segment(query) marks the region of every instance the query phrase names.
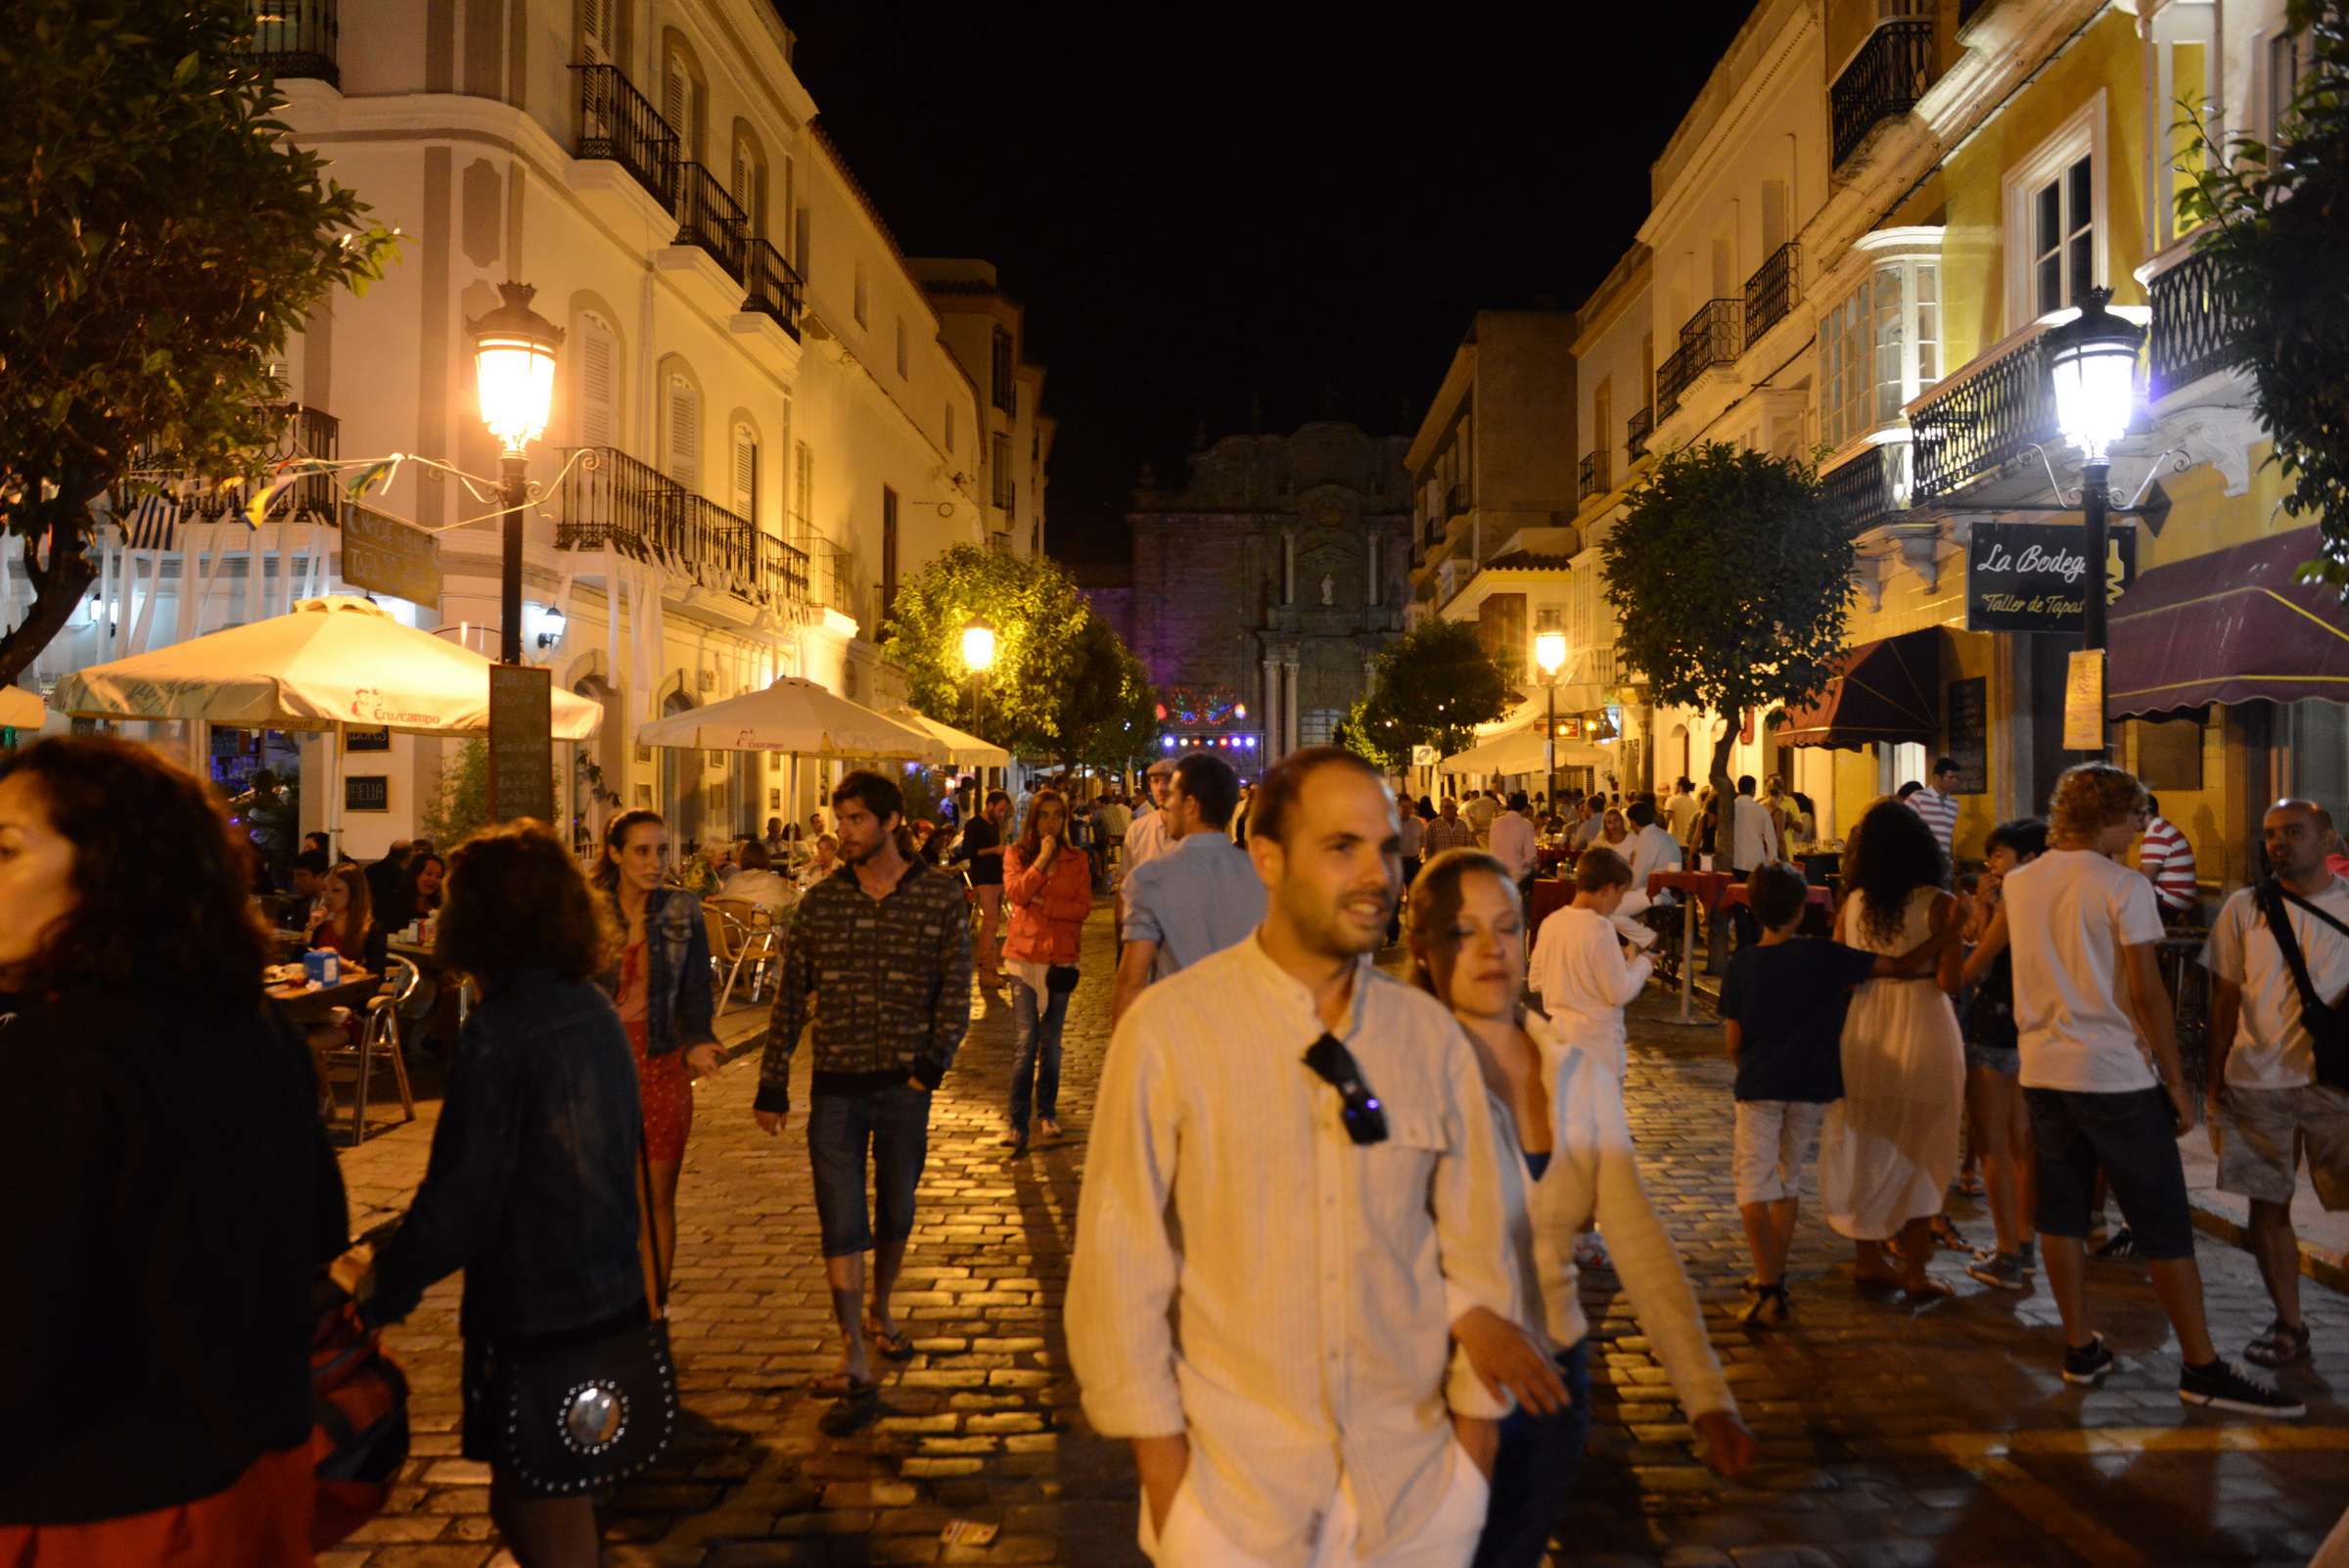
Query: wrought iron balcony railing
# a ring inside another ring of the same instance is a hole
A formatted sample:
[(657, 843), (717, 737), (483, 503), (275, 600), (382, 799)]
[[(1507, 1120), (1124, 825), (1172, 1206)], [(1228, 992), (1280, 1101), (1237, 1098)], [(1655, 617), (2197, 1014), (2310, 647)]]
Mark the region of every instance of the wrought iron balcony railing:
[(579, 129), (575, 152), (578, 158), (616, 161), (666, 207), (674, 207), (679, 137), (615, 66), (584, 64), (570, 68), (580, 73)]
[(613, 447), (592, 448), (566, 472), (556, 542), (560, 549), (597, 549), (610, 547), (638, 560), (656, 561), (699, 583), (755, 603), (806, 602), (807, 571), (806, 554), (783, 541), (762, 536), (751, 522), (688, 490), (668, 477)]
[[(320, 410), (288, 402), (273, 409), (282, 422), (272, 461), (313, 457), (331, 461), (339, 457), (339, 419)], [(274, 494), (269, 504), (268, 517), (276, 522), (299, 518), (339, 525), (343, 492), (334, 474), (304, 474)], [(240, 513), (252, 497), (248, 487), (239, 486), (226, 490), (207, 488), (177, 499), (185, 516), (211, 521)]]
[(754, 237), (748, 241), (745, 309), (767, 314), (796, 339), (800, 336), (800, 317), (803, 300), (803, 279), (769, 241)]
[(1646, 453), (1654, 428), (1655, 412), (1652, 407), (1643, 407), (1631, 416), (1627, 423), (1626, 452), (1629, 459), (1635, 461)]
[(749, 223), (743, 210), (709, 168), (696, 162), (680, 161), (674, 166), (675, 201), (673, 210), (679, 225), (675, 243), (698, 246), (717, 260), (731, 278), (739, 282), (745, 280)]
[(2219, 285), (2219, 267), (2214, 257), (2197, 252), (2156, 276), (2150, 285), (2151, 316), (2149, 343), (2151, 396), (2158, 398), (2227, 367), (2233, 358), (2237, 324), (2228, 314)]
[(1801, 251), (1797, 242), (1787, 242), (1773, 253), (1746, 282), (1743, 302), (1745, 339), (1749, 345), (1789, 314), (1800, 298), (1799, 271)]
[(337, 0), (250, 0), (256, 27), (244, 53), (278, 79), (306, 78), (323, 80), (339, 89), (340, 83), (337, 53), (339, 26)]
[(1656, 405), (1660, 416), (1676, 411), (1686, 389), (1706, 370), (1717, 364), (1733, 363), (1743, 346), (1742, 334), (1743, 300), (1731, 298), (1710, 300), (1694, 313), (1680, 331), (1680, 346), (1657, 369)]
[(1930, 18), (1902, 18), (1881, 23), (1830, 87), (1833, 162), (1839, 168), (1862, 148), (1878, 125), (1909, 113), (1930, 84), (1934, 59), (1934, 23)]
[(1894, 519), (1903, 511), (1900, 493), (1910, 456), (1907, 442), (1877, 444), (1822, 476), (1821, 484), (1829, 501), (1846, 522), (1849, 532), (1856, 535)]
[(1606, 451), (1602, 449), (1595, 449), (1582, 456), (1579, 466), (1578, 500), (1585, 501), (1606, 492), (1610, 486)]
[(2030, 446), (2056, 439), (2055, 407), (2042, 338), (2037, 335), (1945, 383), (1912, 412), (1914, 495), (1919, 500), (1942, 498), (2018, 459)]

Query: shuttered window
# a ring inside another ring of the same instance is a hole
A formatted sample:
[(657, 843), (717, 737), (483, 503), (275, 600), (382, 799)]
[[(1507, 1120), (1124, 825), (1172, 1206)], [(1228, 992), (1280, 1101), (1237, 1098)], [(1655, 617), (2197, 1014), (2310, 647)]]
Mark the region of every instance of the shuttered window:
[(732, 495), (731, 506), (737, 515), (754, 523), (758, 521), (759, 445), (754, 428), (746, 422), (737, 422), (733, 429)]
[(812, 455), (806, 443), (799, 442), (794, 447), (794, 471), (792, 476), (791, 535), (794, 542), (804, 549), (808, 549), (812, 530)]
[(581, 313), (576, 332), (576, 423), (574, 438), (579, 446), (617, 446), (618, 416), (619, 355), (617, 337), (607, 323), (592, 313)]
[(699, 397), (691, 383), (682, 376), (672, 375), (668, 382), (666, 432), (668, 448), (666, 470), (668, 476), (688, 490), (698, 492), (698, 461), (700, 445)]

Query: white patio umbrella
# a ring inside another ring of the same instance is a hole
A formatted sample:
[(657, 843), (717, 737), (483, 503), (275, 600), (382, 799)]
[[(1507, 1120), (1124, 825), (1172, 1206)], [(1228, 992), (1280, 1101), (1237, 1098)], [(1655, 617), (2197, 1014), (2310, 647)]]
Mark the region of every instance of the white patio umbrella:
[(945, 745), (930, 734), (829, 692), (818, 683), (802, 677), (784, 676), (764, 689), (663, 717), (639, 728), (639, 744), (697, 750), (771, 751), (822, 758), (855, 758), (930, 761), (945, 761)]
[(1540, 771), (1543, 765), (1543, 740), (1538, 727), (1519, 730), (1494, 738), (1468, 750), (1441, 760), (1438, 771), (1449, 774), (1520, 774)]
[(22, 730), (37, 730), (43, 726), (49, 712), (39, 695), (23, 688), (11, 685), (0, 687), (0, 727), (10, 727)]
[(907, 706), (893, 710), (892, 716), (934, 737), (947, 749), (944, 761), (954, 767), (1008, 767), (1012, 759), (1008, 750), (923, 715)]

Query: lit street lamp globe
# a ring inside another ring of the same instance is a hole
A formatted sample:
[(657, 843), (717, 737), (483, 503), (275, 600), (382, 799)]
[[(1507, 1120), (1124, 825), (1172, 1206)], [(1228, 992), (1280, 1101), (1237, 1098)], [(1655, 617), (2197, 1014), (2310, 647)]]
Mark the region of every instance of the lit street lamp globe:
[(2087, 291), (2078, 316), (2046, 334), (2058, 427), (2067, 440), (2082, 449), (2086, 463), (2104, 464), (2108, 450), (2126, 433), (2134, 413), (2136, 361), (2145, 330), (2105, 310), (2112, 291), (2100, 288)]
[(510, 455), (519, 455), (545, 431), (549, 420), (557, 349), (565, 334), (530, 307), (534, 288), (510, 281), (499, 286), (504, 302), (468, 324), (475, 343), (479, 399), (483, 420)]
[(1538, 633), (1535, 639), (1535, 655), (1537, 664), (1545, 674), (1554, 674), (1564, 662), (1566, 655), (1566, 638), (1562, 631), (1544, 630)]
[(966, 624), (962, 632), (962, 657), (967, 669), (975, 672), (984, 671), (991, 668), (996, 652), (996, 635), (992, 627), (981, 617)]

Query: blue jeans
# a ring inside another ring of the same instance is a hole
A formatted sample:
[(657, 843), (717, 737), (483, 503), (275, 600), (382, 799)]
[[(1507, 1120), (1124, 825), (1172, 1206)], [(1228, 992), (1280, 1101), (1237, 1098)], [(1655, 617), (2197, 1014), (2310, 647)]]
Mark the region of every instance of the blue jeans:
[(1486, 1521), (1470, 1568), (1542, 1568), (1554, 1530), (1572, 1495), (1590, 1425), (1588, 1341), (1584, 1340), (1556, 1358), (1572, 1403), (1563, 1410), (1548, 1416), (1534, 1415), (1520, 1407), (1502, 1420)]
[(1062, 1033), (1070, 992), (1051, 993), (1039, 1016), (1036, 994), (1031, 986), (1015, 978), (1013, 983), (1017, 1045), (1011, 1083), (1009, 1118), (1015, 1130), (1024, 1135), (1029, 1129), (1032, 1103), (1039, 1119), (1058, 1122), (1057, 1100), (1062, 1057)]

